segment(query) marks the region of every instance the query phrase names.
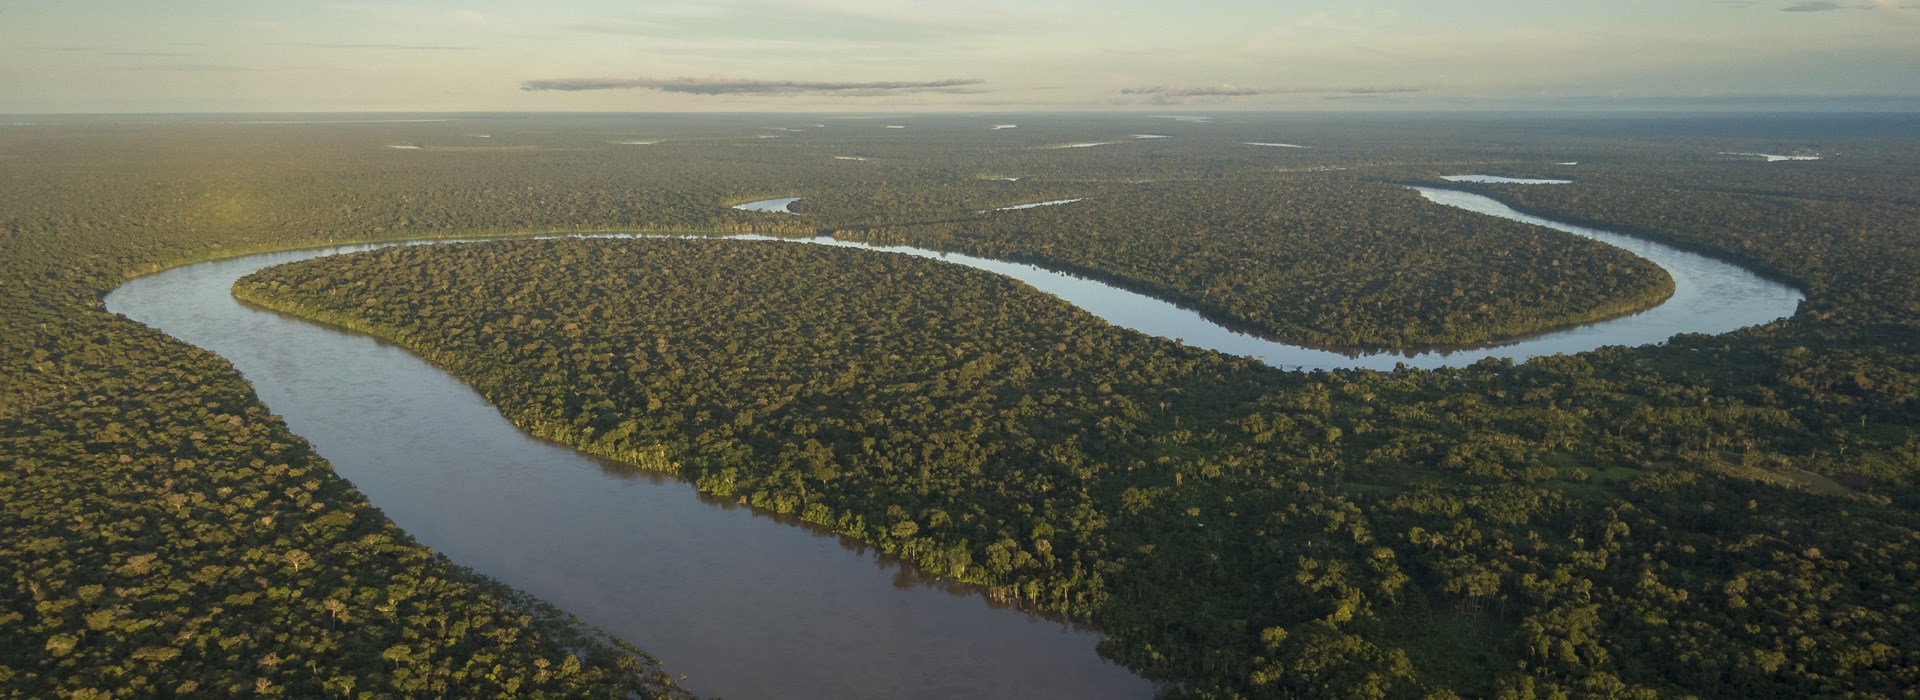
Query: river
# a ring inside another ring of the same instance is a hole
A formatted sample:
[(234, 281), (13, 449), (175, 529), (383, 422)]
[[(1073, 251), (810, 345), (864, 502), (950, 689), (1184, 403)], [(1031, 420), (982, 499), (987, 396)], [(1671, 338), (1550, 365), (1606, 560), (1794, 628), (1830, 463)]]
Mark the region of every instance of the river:
[[(560, 606), (657, 656), (695, 692), (734, 698), (1150, 697), (1150, 684), (1095, 655), (1098, 632), (989, 603), (975, 591), (927, 576), (840, 537), (698, 495), (689, 484), (594, 459), (522, 434), (468, 386), (395, 345), (242, 305), (229, 294), (233, 281), (263, 267), (399, 243), (279, 252), (187, 265), (130, 281), (106, 297), (106, 308), (227, 358), (252, 382), (262, 400), (401, 528), (460, 563)], [(1292, 368), (1427, 366), (1590, 349), (1605, 344), (1658, 342), (1678, 332), (1721, 333), (1793, 313), (1799, 292), (1705, 257), (1607, 232), (1547, 224), (1628, 248), (1670, 269), (1678, 288), (1672, 300), (1641, 314), (1541, 336), (1495, 349), (1414, 355), (1349, 355), (1291, 346), (1228, 331), (1172, 304), (1037, 267), (924, 250), (891, 248), (1012, 275), (1123, 326)], [(1430, 200), (1512, 218), (1519, 216), (1490, 199), (1446, 190), (1421, 189)]]

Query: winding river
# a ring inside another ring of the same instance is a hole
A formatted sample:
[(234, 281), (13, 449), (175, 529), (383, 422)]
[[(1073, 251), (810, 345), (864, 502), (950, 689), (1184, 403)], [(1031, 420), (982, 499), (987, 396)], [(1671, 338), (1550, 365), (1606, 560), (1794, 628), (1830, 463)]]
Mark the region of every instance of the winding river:
[[(655, 654), (695, 692), (736, 698), (1149, 697), (1150, 684), (1095, 655), (1096, 632), (990, 603), (976, 592), (917, 572), (847, 539), (696, 494), (689, 484), (609, 464), (527, 436), (505, 420), (471, 388), (394, 345), (239, 304), (228, 291), (237, 278), (271, 265), (404, 243), (387, 243), (271, 253), (183, 266), (128, 282), (107, 297), (106, 308), (226, 357), (253, 383), (261, 399), (398, 525), (451, 559), (549, 601)], [(1618, 344), (1658, 343), (1678, 332), (1721, 333), (1791, 315), (1802, 297), (1798, 291), (1712, 259), (1629, 237), (1526, 217), (1479, 195), (1422, 187), (1421, 194), (1438, 203), (1549, 226), (1623, 247), (1668, 268), (1678, 288), (1672, 299), (1646, 312), (1488, 349), (1440, 353), (1354, 356), (1286, 345), (1226, 330), (1170, 303), (1036, 267), (917, 249), (886, 249), (943, 259), (1013, 276), (1123, 326), (1292, 368), (1464, 365), (1487, 356), (1527, 357)]]

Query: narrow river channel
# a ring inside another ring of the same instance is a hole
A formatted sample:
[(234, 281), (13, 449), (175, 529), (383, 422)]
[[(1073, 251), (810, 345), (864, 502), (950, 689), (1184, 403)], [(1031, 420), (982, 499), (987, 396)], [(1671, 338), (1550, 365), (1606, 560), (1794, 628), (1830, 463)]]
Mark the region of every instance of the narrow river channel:
[[(1098, 633), (989, 603), (975, 591), (936, 580), (839, 537), (699, 496), (689, 484), (604, 463), (520, 433), (468, 386), (394, 345), (239, 304), (228, 291), (235, 279), (266, 266), (396, 244), (377, 244), (263, 254), (184, 266), (131, 281), (106, 297), (107, 308), (225, 357), (247, 376), (263, 400), (404, 530), (458, 562), (558, 605), (656, 655), (695, 692), (732, 698), (1149, 697), (1151, 685), (1095, 654)], [(1445, 190), (1421, 189), (1434, 202), (1551, 226), (1622, 246), (1667, 268), (1680, 288), (1671, 300), (1647, 312), (1486, 350), (1358, 357), (1286, 345), (1228, 331), (1170, 303), (1029, 266), (921, 250), (887, 249), (944, 259), (1014, 276), (1123, 326), (1292, 368), (1464, 365), (1485, 356), (1527, 357), (1618, 344), (1659, 342), (1678, 332), (1721, 333), (1792, 314), (1801, 294), (1734, 266), (1638, 239), (1521, 217), (1491, 199)]]

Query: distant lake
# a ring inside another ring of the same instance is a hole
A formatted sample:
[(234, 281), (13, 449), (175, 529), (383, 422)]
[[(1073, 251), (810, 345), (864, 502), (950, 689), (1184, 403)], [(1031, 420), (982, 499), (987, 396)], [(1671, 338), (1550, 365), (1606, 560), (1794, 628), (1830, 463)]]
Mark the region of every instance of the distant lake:
[(1079, 197), (1070, 199), (1065, 199), (1036, 202), (1000, 207), (990, 211), (1010, 211), (1066, 204), (1082, 201)]
[(794, 214), (788, 207), (794, 202), (798, 201), (798, 197), (779, 198), (760, 200), (737, 205), (731, 208), (746, 211)]
[(1795, 161), (1810, 161), (1823, 159), (1818, 155), (1788, 155), (1753, 152), (1721, 152), (1720, 155), (1729, 155), (1759, 157), (1764, 158), (1766, 162)]
[(1457, 175), (1441, 176), (1445, 180), (1455, 182), (1508, 184), (1571, 184), (1573, 180), (1557, 179), (1542, 179), (1520, 178), (1476, 174), (1474, 175)]

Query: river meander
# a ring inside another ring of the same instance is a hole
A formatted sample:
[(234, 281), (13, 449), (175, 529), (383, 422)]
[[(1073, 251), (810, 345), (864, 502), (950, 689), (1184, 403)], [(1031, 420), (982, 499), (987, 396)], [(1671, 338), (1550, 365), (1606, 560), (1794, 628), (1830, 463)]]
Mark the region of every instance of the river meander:
[[(929, 577), (839, 537), (698, 495), (689, 484), (603, 462), (524, 435), (463, 383), (395, 345), (242, 305), (229, 294), (233, 281), (264, 266), (397, 244), (387, 243), (271, 253), (182, 266), (128, 282), (107, 297), (106, 308), (227, 358), (250, 380), (263, 400), (402, 528), (459, 563), (545, 599), (657, 656), (695, 692), (734, 698), (981, 697), (1149, 697), (1151, 685), (1095, 655), (1098, 633), (989, 603), (975, 591)], [(1292, 368), (1462, 365), (1489, 356), (1528, 357), (1607, 345), (1659, 342), (1679, 332), (1721, 333), (1792, 314), (1801, 293), (1726, 263), (1638, 239), (1524, 217), (1485, 197), (1424, 187), (1421, 193), (1438, 203), (1546, 225), (1627, 248), (1669, 269), (1678, 288), (1672, 299), (1646, 312), (1488, 349), (1426, 354), (1355, 356), (1289, 345), (1229, 331), (1171, 303), (1036, 267), (917, 249), (887, 249), (943, 259), (1013, 276), (1123, 326)]]

